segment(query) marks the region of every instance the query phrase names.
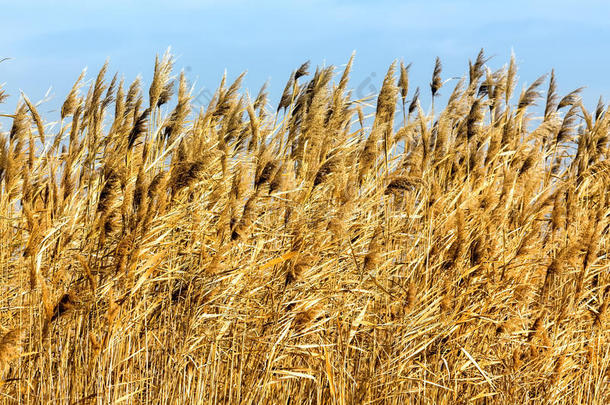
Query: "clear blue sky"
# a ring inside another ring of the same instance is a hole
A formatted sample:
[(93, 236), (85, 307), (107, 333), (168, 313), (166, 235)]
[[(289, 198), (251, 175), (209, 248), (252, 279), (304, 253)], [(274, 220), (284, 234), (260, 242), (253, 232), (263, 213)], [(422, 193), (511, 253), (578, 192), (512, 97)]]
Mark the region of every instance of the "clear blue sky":
[(197, 80), (197, 90), (214, 89), (226, 68), (230, 79), (247, 69), (246, 85), (254, 93), (269, 78), (273, 97), (278, 98), (291, 71), (310, 58), (313, 64), (343, 65), (355, 49), (356, 57), (351, 86), (366, 93), (379, 85), (389, 64), (396, 58), (412, 63), (411, 82), (427, 92), (435, 57), (439, 56), (444, 64), (443, 78), (466, 74), (468, 59), (474, 59), (482, 46), (493, 59), (488, 63), (491, 68), (499, 68), (508, 61), (513, 49), (519, 63), (521, 83), (530, 83), (540, 75), (555, 68), (560, 90), (566, 92), (587, 85), (584, 95), (587, 106), (593, 109), (599, 95), (610, 101), (609, 61), (610, 1), (461, 1), (453, 0), (419, 1), (344, 1), (227, 1), (221, 2), (186, 0), (158, 1), (65, 1), (11, 2), (2, 2), (0, 58), (13, 58), (0, 64), (0, 81), (12, 96), (8, 104), (0, 105), (0, 112), (9, 112), (21, 89), (34, 101), (39, 101), (50, 87), (53, 99), (41, 108), (44, 112), (57, 108), (83, 67), (88, 67), (88, 77), (92, 78), (106, 59), (110, 59), (110, 72), (120, 71), (128, 82), (141, 73), (145, 81), (150, 80), (155, 53), (162, 54), (169, 45), (177, 58), (176, 68), (185, 68), (190, 79)]

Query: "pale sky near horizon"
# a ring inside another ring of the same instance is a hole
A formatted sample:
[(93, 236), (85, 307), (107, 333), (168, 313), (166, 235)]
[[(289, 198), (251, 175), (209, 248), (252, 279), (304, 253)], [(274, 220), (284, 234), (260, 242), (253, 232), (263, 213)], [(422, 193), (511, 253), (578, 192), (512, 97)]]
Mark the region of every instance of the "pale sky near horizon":
[(565, 92), (587, 85), (583, 94), (586, 105), (593, 109), (599, 96), (610, 102), (610, 82), (607, 78), (610, 1), (517, 1), (505, 2), (445, 0), (427, 2), (383, 0), (377, 1), (262, 1), (252, 2), (233, 0), (221, 2), (185, 0), (163, 1), (121, 1), (89, 2), (68, 0), (2, 4), (0, 59), (7, 57), (12, 59), (0, 63), (0, 82), (12, 97), (6, 105), (0, 105), (0, 114), (12, 111), (21, 90), (34, 101), (41, 100), (50, 87), (52, 99), (40, 108), (46, 112), (57, 108), (84, 67), (88, 67), (88, 78), (93, 78), (106, 59), (110, 60), (109, 73), (120, 72), (129, 83), (140, 73), (146, 83), (151, 78), (155, 54), (162, 54), (170, 45), (177, 58), (176, 70), (185, 69), (190, 80), (195, 81), (197, 91), (214, 90), (226, 68), (230, 80), (247, 69), (245, 85), (253, 94), (269, 79), (273, 98), (278, 98), (291, 71), (308, 59), (313, 65), (324, 64), (343, 65), (356, 50), (351, 86), (364, 95), (379, 87), (388, 66), (395, 58), (411, 63), (411, 89), (420, 86), (426, 95), (436, 55), (443, 61), (443, 78), (466, 75), (469, 59), (474, 59), (482, 47), (490, 57), (489, 66), (496, 69), (507, 63), (513, 50), (519, 64), (520, 87), (555, 68), (560, 91)]

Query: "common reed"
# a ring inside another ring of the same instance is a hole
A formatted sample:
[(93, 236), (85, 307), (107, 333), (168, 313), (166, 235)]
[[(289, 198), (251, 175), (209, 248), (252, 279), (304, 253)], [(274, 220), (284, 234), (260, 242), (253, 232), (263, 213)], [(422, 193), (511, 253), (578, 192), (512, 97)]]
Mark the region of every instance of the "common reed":
[(174, 58), (168, 53), (156, 60), (146, 100), (140, 76), (128, 85), (105, 64), (90, 83), (82, 72), (69, 92), (56, 118), (43, 117), (41, 105), (23, 95), (9, 96), (0, 90), (0, 101), (14, 100), (17, 105), (0, 137), (0, 403), (337, 403), (439, 404), (476, 403), (610, 403), (607, 308), (609, 298), (609, 115), (602, 101), (589, 113), (580, 97), (580, 88), (561, 97), (555, 71), (518, 90), (516, 59), (492, 71), (482, 50), (440, 107), (439, 91), (451, 82), (441, 78), (441, 59), (436, 60), (430, 85), (433, 104), (410, 83), (409, 72), (415, 65), (394, 62), (388, 69), (378, 95), (355, 100), (348, 84), (354, 55), (341, 72), (329, 65), (312, 70), (308, 61), (291, 72), (278, 103), (271, 104), (265, 85), (253, 100), (241, 87), (243, 74), (231, 83), (225, 75), (208, 106), (196, 110), (185, 74), (174, 72)]

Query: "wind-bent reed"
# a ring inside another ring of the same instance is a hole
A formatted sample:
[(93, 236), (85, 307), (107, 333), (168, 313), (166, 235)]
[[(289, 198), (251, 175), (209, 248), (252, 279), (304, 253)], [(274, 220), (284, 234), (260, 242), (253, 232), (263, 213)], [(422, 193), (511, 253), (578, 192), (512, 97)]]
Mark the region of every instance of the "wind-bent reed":
[[(58, 122), (45, 121), (38, 104), (21, 95), (9, 132), (0, 134), (0, 359), (2, 403), (440, 403), (606, 403), (610, 402), (607, 307), (610, 294), (608, 267), (609, 162), (607, 109), (601, 100), (594, 113), (585, 109), (578, 89), (560, 98), (553, 70), (543, 98), (544, 75), (515, 94), (517, 70), (514, 58), (503, 68), (492, 72), (482, 51), (441, 109), (438, 91), (448, 86), (437, 58), (430, 85), (435, 107), (427, 114), (409, 81), (410, 64), (392, 63), (385, 76), (374, 110), (366, 110), (368, 100), (354, 100), (347, 84), (354, 56), (341, 73), (331, 66), (310, 71), (309, 61), (292, 72), (277, 106), (270, 104), (265, 86), (254, 99), (240, 90), (243, 73), (230, 85), (225, 75), (208, 106), (195, 111), (185, 74), (176, 75), (171, 54), (156, 59), (147, 101), (139, 77), (130, 85), (104, 65), (85, 94), (85, 71), (80, 75), (64, 101)], [(539, 118), (534, 107), (538, 101), (546, 101)], [(0, 103), (9, 97), (0, 90)]]

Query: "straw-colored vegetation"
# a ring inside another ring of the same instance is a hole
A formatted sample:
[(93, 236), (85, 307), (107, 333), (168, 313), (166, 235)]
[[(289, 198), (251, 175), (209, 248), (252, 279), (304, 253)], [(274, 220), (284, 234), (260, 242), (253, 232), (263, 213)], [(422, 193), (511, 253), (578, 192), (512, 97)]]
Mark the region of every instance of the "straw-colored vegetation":
[[(608, 246), (609, 116), (603, 103), (589, 113), (576, 92), (559, 97), (553, 73), (517, 90), (515, 59), (502, 69), (490, 72), (481, 52), (463, 80), (446, 82), (438, 59), (427, 91), (437, 103), (426, 113), (409, 83), (407, 65), (391, 65), (378, 95), (368, 100), (352, 100), (348, 83), (352, 59), (343, 70), (325, 66), (311, 72), (307, 63), (293, 72), (277, 107), (269, 102), (265, 89), (252, 97), (240, 89), (241, 75), (233, 84), (223, 80), (208, 106), (195, 112), (185, 75), (174, 73), (171, 55), (157, 60), (149, 89), (143, 92), (139, 79), (130, 84), (108, 76), (106, 64), (89, 85), (81, 74), (53, 123), (39, 113), (35, 102), (23, 96), (0, 140), (0, 396), (4, 403), (248, 403), (252, 404), (469, 403), (607, 403), (610, 399), (607, 307), (610, 294)], [(441, 106), (439, 90), (451, 97)]]

